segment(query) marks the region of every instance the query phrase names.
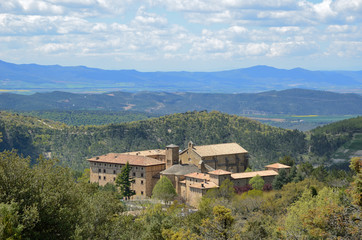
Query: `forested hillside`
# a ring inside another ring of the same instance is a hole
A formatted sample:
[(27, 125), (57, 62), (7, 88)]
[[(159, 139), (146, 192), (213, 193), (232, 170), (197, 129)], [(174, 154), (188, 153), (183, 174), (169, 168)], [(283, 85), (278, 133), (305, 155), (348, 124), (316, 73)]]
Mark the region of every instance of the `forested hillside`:
[(231, 114), (286, 114), (307, 115), (311, 114), (320, 115), (355, 115), (362, 114), (362, 96), (357, 94), (343, 94), (323, 91), (319, 91), (300, 89), (290, 89), (282, 91), (272, 91), (256, 93), (223, 94), (195, 93), (141, 92), (134, 93), (124, 92), (117, 92), (97, 94), (78, 94), (63, 92), (37, 93), (32, 95), (22, 95), (5, 93), (0, 95), (0, 110), (24, 111), (41, 110), (93, 110), (122, 111), (127, 110), (160, 114), (166, 114), (179, 113), (189, 111), (215, 110)]
[(38, 111), (18, 111), (17, 113), (23, 114), (23, 115), (36, 117), (64, 123), (68, 125), (78, 126), (85, 125), (104, 125), (114, 123), (129, 122), (133, 121), (144, 120), (153, 117), (158, 117), (158, 115), (144, 112), (126, 111), (117, 111), (87, 110), (42, 110)]
[(329, 124), (322, 127), (318, 127), (311, 131), (310, 142), (311, 152), (318, 156), (325, 156), (329, 158), (332, 158), (338, 161), (338, 159), (348, 159), (354, 156), (362, 156), (362, 117), (358, 117), (349, 119)]
[(189, 112), (182, 114), (175, 114), (158, 118), (134, 122), (99, 126), (91, 126), (71, 127), (64, 124), (24, 116), (1, 112), (0, 119), (0, 128), (3, 142), (0, 143), (0, 150), (16, 148), (21, 153), (35, 158), (40, 154), (50, 157), (58, 158), (61, 162), (76, 169), (81, 169), (88, 166), (86, 159), (96, 155), (100, 155), (110, 152), (122, 152), (158, 148), (162, 148), (171, 143), (177, 144), (182, 148), (187, 146), (188, 141), (192, 141), (197, 145), (212, 144), (230, 142), (236, 142), (248, 150), (251, 156), (250, 162), (253, 167), (260, 168), (267, 163), (274, 162), (285, 155), (297, 156), (306, 152), (307, 146), (304, 133), (296, 130), (292, 131), (264, 125), (256, 121), (241, 117), (215, 112), (209, 113), (205, 112)]

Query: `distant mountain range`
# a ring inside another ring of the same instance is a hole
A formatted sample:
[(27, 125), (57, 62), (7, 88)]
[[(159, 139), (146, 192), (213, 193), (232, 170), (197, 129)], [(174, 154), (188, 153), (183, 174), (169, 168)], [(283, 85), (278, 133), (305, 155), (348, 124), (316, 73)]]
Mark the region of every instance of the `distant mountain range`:
[(231, 114), (292, 114), (305, 115), (309, 114), (324, 115), (345, 115), (349, 114), (356, 115), (362, 114), (362, 96), (358, 94), (337, 93), (322, 91), (299, 89), (291, 89), (280, 91), (270, 91), (258, 93), (224, 94), (200, 93), (177, 93), (155, 92), (139, 92), (135, 93), (125, 92), (113, 92), (98, 94), (79, 94), (63, 92), (38, 93), (31, 95), (24, 95), (9, 93), (0, 94), (0, 110), (19, 110), (23, 111), (40, 110), (98, 110), (121, 111), (127, 110), (160, 114), (182, 113), (188, 111), (215, 110)]
[(73, 92), (98, 92), (121, 91), (133, 92), (146, 91), (185, 92), (216, 93), (248, 93), (275, 90), (283, 90), (293, 88), (299, 88), (319, 90), (325, 90), (337, 92), (362, 93), (362, 71), (311, 71), (299, 68), (289, 70), (281, 69), (265, 66), (257, 66), (246, 68), (226, 71), (212, 72), (140, 72), (133, 70), (106, 70), (86, 67), (82, 66), (70, 67), (65, 67), (57, 65), (47, 66), (32, 64), (14, 64), (0, 61), (0, 90), (11, 91), (25, 90), (31, 92), (47, 92), (55, 90)]

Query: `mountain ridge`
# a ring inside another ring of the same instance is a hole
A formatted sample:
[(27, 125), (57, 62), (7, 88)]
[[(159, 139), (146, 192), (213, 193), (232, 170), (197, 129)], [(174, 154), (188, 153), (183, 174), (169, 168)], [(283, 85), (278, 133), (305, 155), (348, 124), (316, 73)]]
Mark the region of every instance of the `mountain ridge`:
[(301, 68), (285, 69), (279, 69), (271, 66), (259, 65), (246, 68), (219, 71), (207, 72), (169, 71), (143, 72), (135, 70), (107, 70), (82, 66), (39, 65), (37, 64), (16, 64), (5, 62), (0, 60), (0, 89), (9, 91), (22, 90), (27, 90), (31, 92), (43, 91), (52, 91), (56, 90), (77, 92), (98, 91), (102, 92), (116, 90), (135, 92), (146, 90), (155, 91), (180, 92), (201, 92), (224, 93), (258, 92), (270, 90), (283, 90), (295, 87), (318, 90), (326, 90), (340, 92), (347, 92), (362, 93), (362, 71), (313, 71)]

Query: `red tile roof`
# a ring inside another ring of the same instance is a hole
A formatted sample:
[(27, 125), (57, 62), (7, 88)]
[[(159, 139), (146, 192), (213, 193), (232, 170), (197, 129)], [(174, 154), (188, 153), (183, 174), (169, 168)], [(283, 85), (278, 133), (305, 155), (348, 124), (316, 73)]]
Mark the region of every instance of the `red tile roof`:
[(275, 176), (279, 174), (276, 171), (272, 170), (263, 170), (265, 171), (260, 171), (246, 172), (230, 174), (233, 179), (241, 179), (250, 178), (254, 177), (258, 175), (262, 177), (271, 176)]
[(238, 144), (236, 143), (226, 143), (222, 144), (207, 145), (199, 146), (193, 146), (195, 152), (202, 157), (214, 156), (225, 155), (230, 155), (243, 153), (247, 153), (247, 151)]
[(161, 155), (165, 155), (165, 150), (163, 149), (153, 149), (149, 150), (145, 150), (132, 152), (126, 152), (121, 154), (125, 154), (132, 155), (147, 156), (145, 157), (150, 156)]
[(269, 168), (273, 168), (280, 169), (287, 168), (291, 168), (290, 166), (279, 163), (273, 163), (275, 164), (271, 164), (264, 167)]
[(209, 182), (195, 183), (189, 186), (191, 188), (204, 189), (209, 189), (216, 188), (220, 187), (213, 182), (207, 181)]
[(92, 159), (88, 159), (88, 161), (95, 162), (109, 163), (118, 164), (126, 164), (128, 161), (130, 165), (141, 166), (146, 166), (159, 165), (166, 164), (162, 162), (153, 158), (141, 156), (124, 154), (116, 153), (108, 153), (108, 154), (91, 158)]
[(209, 175), (204, 173), (194, 172), (195, 173), (191, 173), (184, 176), (186, 177), (199, 179), (210, 180), (210, 176)]

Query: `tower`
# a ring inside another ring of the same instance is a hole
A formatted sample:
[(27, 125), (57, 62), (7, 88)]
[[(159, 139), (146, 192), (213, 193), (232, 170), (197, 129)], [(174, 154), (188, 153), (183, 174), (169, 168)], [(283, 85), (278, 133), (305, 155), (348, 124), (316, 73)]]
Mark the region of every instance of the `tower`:
[(166, 169), (172, 166), (172, 165), (179, 164), (179, 146), (172, 144), (167, 146), (166, 147)]

